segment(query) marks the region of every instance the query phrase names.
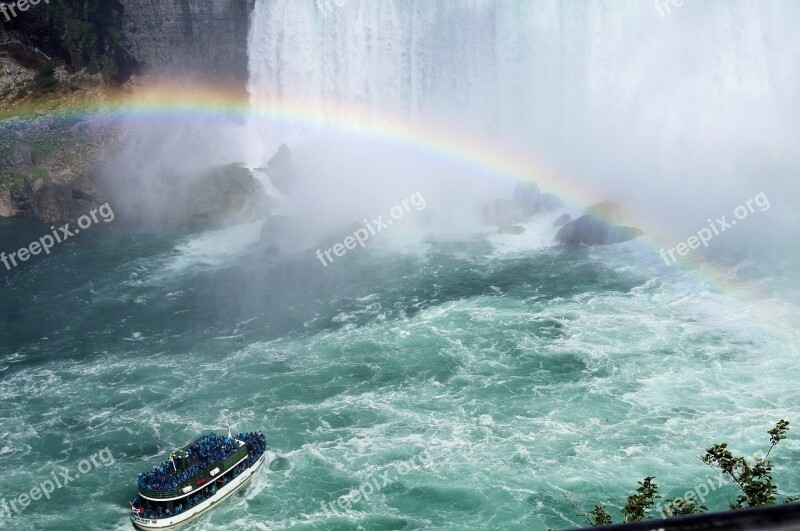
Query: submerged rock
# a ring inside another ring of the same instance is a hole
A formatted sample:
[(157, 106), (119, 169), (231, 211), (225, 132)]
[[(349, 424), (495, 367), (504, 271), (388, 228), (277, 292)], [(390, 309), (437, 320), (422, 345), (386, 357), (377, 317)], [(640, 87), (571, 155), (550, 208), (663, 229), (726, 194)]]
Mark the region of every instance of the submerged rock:
[(560, 227), (564, 225), (569, 222), (570, 222), (571, 218), (570, 214), (565, 213), (560, 216), (553, 224), (553, 226)]
[(593, 215), (585, 215), (575, 220), (567, 223), (557, 232), (556, 239), (563, 243), (589, 245), (587, 246), (608, 245), (628, 241), (642, 235), (643, 231), (637, 228), (613, 225)]

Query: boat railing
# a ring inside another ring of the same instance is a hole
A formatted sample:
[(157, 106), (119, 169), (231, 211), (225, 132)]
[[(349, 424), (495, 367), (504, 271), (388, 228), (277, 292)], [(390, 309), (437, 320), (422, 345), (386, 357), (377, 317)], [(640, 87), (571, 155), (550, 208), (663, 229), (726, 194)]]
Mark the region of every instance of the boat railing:
[[(241, 447), (220, 463), (221, 462), (214, 462), (210, 465), (191, 477), (178, 484), (177, 488), (166, 490), (139, 489), (140, 494), (151, 499), (157, 499), (172, 498), (187, 495), (194, 491), (195, 483), (210, 473), (216, 467), (220, 467), (221, 472), (215, 475), (214, 480), (230, 470), (233, 466), (247, 456), (248, 448), (245, 444)], [(192, 486), (192, 490), (183, 493), (183, 489), (188, 486)]]

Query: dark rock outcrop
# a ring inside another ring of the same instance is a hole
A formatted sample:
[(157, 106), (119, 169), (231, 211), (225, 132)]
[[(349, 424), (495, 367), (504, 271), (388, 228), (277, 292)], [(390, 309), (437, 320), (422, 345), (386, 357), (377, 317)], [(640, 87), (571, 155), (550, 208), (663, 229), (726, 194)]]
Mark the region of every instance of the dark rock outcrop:
[(613, 225), (593, 215), (584, 215), (576, 220), (568, 222), (557, 232), (556, 239), (562, 243), (575, 244), (581, 244), (590, 246), (607, 245), (628, 241), (642, 235), (643, 231), (637, 228)]
[(52, 2), (7, 20), (0, 14), (0, 52), (11, 55), (21, 64), (35, 70), (45, 61), (55, 61), (66, 65), (75, 72), (88, 68), (94, 71), (101, 70), (116, 81), (125, 81), (132, 74), (163, 74), (170, 77), (191, 75), (220, 84), (234, 85), (244, 90), (248, 77), (247, 46), (249, 17), (256, 0), (103, 0), (92, 2), (59, 2)]
[(12, 163), (25, 167), (30, 167), (34, 166), (33, 146), (29, 143), (22, 141), (18, 141), (14, 143), (12, 158)]
[(44, 223), (52, 223), (73, 220), (107, 202), (106, 190), (101, 171), (120, 136), (114, 125), (86, 119), (80, 120), (76, 123), (45, 116), (30, 121), (9, 122), (0, 136), (0, 217), (13, 217), (18, 216), (33, 217)]
[(564, 202), (559, 198), (552, 194), (546, 193), (542, 193), (540, 200), (540, 212), (547, 212), (561, 208), (565, 206)]
[(176, 203), (183, 206), (172, 211), (178, 226), (184, 226), (191, 230), (199, 230), (231, 224), (252, 221), (265, 217), (269, 214), (271, 203), (259, 181), (255, 179), (249, 170), (236, 163), (211, 170), (189, 185)]
[(570, 222), (571, 218), (570, 214), (565, 213), (556, 220), (553, 224), (553, 226), (560, 227), (564, 226), (566, 223)]
[(269, 160), (266, 170), (271, 182), (275, 188), (284, 193), (290, 192), (295, 183), (295, 178), (290, 151), (284, 143), (279, 148), (275, 155)]
[(9, 197), (11, 206), (16, 210), (21, 211), (28, 211), (31, 209), (31, 205), (27, 195), (17, 189), (10, 190)]
[(125, 50), (145, 71), (172, 75), (190, 73), (221, 82), (243, 85), (248, 80), (247, 43), (249, 15), (256, 0), (119, 0), (124, 9), (122, 18)]
[(70, 218), (70, 209), (72, 198), (70, 187), (63, 183), (45, 182), (41, 178), (31, 183), (26, 182), (24, 190), (29, 198), (32, 213), (36, 218), (44, 223), (52, 223)]
[(100, 192), (93, 180), (85, 177), (85, 178), (77, 180), (73, 183), (71, 192), (73, 200), (81, 200), (92, 203), (99, 201)]
[(110, 201), (120, 222), (158, 231), (198, 231), (221, 228), (235, 224), (250, 222), (267, 218), (273, 205), (260, 181), (247, 168), (235, 163), (212, 168), (198, 175), (193, 173), (185, 174), (163, 173), (144, 179), (129, 178), (129, 172), (112, 172), (109, 180), (112, 197)]
[(618, 204), (613, 201), (604, 201), (592, 205), (587, 208), (585, 212), (586, 214), (601, 218), (611, 223), (618, 223), (622, 222), (623, 218)]
[(38, 178), (34, 180), (25, 180), (22, 186), (11, 190), (9, 194), (13, 208), (17, 211), (15, 215), (31, 215), (43, 223), (54, 223), (77, 218), (106, 202), (105, 196), (89, 177), (76, 178), (68, 169), (60, 174), (47, 178)]
[(0, 190), (0, 217), (13, 217), (29, 215), (30, 206), (25, 195), (20, 193), (18, 190)]

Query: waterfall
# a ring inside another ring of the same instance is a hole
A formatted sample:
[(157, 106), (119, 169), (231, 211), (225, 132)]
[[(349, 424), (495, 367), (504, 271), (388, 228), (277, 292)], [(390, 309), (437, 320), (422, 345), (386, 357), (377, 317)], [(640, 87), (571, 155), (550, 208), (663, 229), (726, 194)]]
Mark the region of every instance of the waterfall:
[[(449, 124), (456, 131), (479, 130), (497, 141), (546, 153), (557, 166), (574, 176), (581, 186), (596, 188), (601, 195), (632, 198), (645, 210), (659, 210), (666, 223), (677, 209), (698, 208), (697, 217), (683, 216), (695, 224), (762, 190), (779, 196), (797, 192), (786, 171), (800, 167), (800, 130), (790, 124), (800, 123), (800, 112), (792, 99), (800, 90), (800, 68), (792, 52), (800, 48), (800, 11), (792, 0), (765, 3), (754, 0), (688, 0), (677, 7), (669, 0), (522, 1), (504, 0), (256, 0), (249, 36), (249, 90), (252, 102), (313, 102), (321, 108), (320, 117), (347, 115), (394, 116)], [(686, 197), (685, 186), (694, 187), (691, 199)], [(751, 189), (757, 179), (762, 189)], [(775, 172), (767, 180), (762, 172)]]
[(785, 74), (798, 71), (790, 54), (781, 51), (797, 49), (800, 41), (793, 29), (800, 21), (796, 10), (784, 9), (787, 2), (764, 3), (721, 0), (686, 2), (678, 8), (665, 1), (594, 2), (455, 0), (258, 0), (252, 17), (249, 41), (250, 93), (254, 99), (316, 101), (330, 108), (419, 116), (468, 117), (483, 126), (503, 126), (526, 131), (559, 128), (578, 122), (585, 128), (587, 118), (641, 110), (639, 124), (680, 127), (669, 123), (670, 114), (680, 105), (711, 106), (709, 110), (719, 114), (732, 99), (764, 97)]
[(535, 80), (525, 75), (532, 69), (529, 39), (514, 28), (514, 20), (524, 20), (532, 8), (524, 2), (496, 5), (486, 1), (413, 2), (338, 0), (258, 1), (253, 15), (250, 39), (250, 93), (254, 99), (316, 101), (336, 112), (347, 111), (409, 116), (436, 116), (444, 119), (512, 116), (523, 109), (519, 95), (530, 91)]

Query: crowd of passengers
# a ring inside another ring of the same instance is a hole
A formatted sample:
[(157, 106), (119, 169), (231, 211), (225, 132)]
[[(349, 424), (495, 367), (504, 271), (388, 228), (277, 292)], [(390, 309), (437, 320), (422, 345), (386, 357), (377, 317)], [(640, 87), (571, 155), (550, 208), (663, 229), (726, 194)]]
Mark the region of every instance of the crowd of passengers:
[(193, 464), (184, 471), (177, 471), (170, 460), (166, 461), (148, 473), (141, 473), (138, 477), (139, 488), (147, 490), (172, 490), (177, 488), (180, 484), (194, 476), (212, 464), (225, 459), (239, 449), (239, 443), (233, 439), (211, 433), (192, 443), (186, 450)]
[(237, 435), (237, 439), (244, 441), (248, 447), (249, 451), (248, 458), (246, 462), (248, 466), (252, 465), (257, 459), (259, 459), (266, 449), (267, 443), (267, 438), (263, 433), (257, 432), (250, 432), (246, 433), (241, 433)]
[[(147, 519), (160, 519), (175, 516), (198, 505), (217, 492), (217, 482), (221, 487), (229, 480), (226, 473), (226, 478), (222, 478), (209, 487), (202, 490), (182, 500), (175, 506), (171, 509), (162, 504), (158, 504), (154, 507), (146, 508), (142, 509), (143, 505), (141, 497), (137, 496), (131, 501), (131, 507), (133, 511), (140, 516)], [(236, 468), (241, 470), (231, 472), (230, 479), (239, 474), (244, 468), (240, 466)]]
[(240, 434), (236, 437), (246, 442), (250, 448), (248, 458), (208, 487), (188, 497), (171, 509), (161, 504), (154, 507), (142, 509), (144, 501), (137, 495), (131, 502), (131, 508), (136, 514), (148, 519), (160, 519), (175, 516), (196, 506), (215, 494), (217, 490), (235, 478), (255, 462), (262, 455), (266, 448), (266, 437), (262, 434), (254, 433)]
[[(217, 492), (217, 490), (236, 477), (253, 464), (262, 456), (266, 449), (267, 439), (263, 433), (257, 432), (239, 433), (236, 438), (245, 442), (248, 447), (248, 458), (209, 486), (183, 500), (171, 509), (157, 502), (156, 507), (144, 507), (143, 500), (137, 495), (130, 503), (133, 511), (144, 518), (151, 519), (169, 518), (198, 505)], [(220, 439), (233, 442), (238, 449), (238, 444), (234, 440), (217, 436), (213, 433), (200, 440), (205, 442), (197, 447), (201, 450), (218, 447), (213, 441)], [(168, 460), (164, 465), (172, 466)], [(140, 487), (142, 483), (141, 480), (142, 474), (140, 474)], [(161, 470), (160, 466), (155, 470)], [(163, 486), (155, 489), (163, 489)]]

